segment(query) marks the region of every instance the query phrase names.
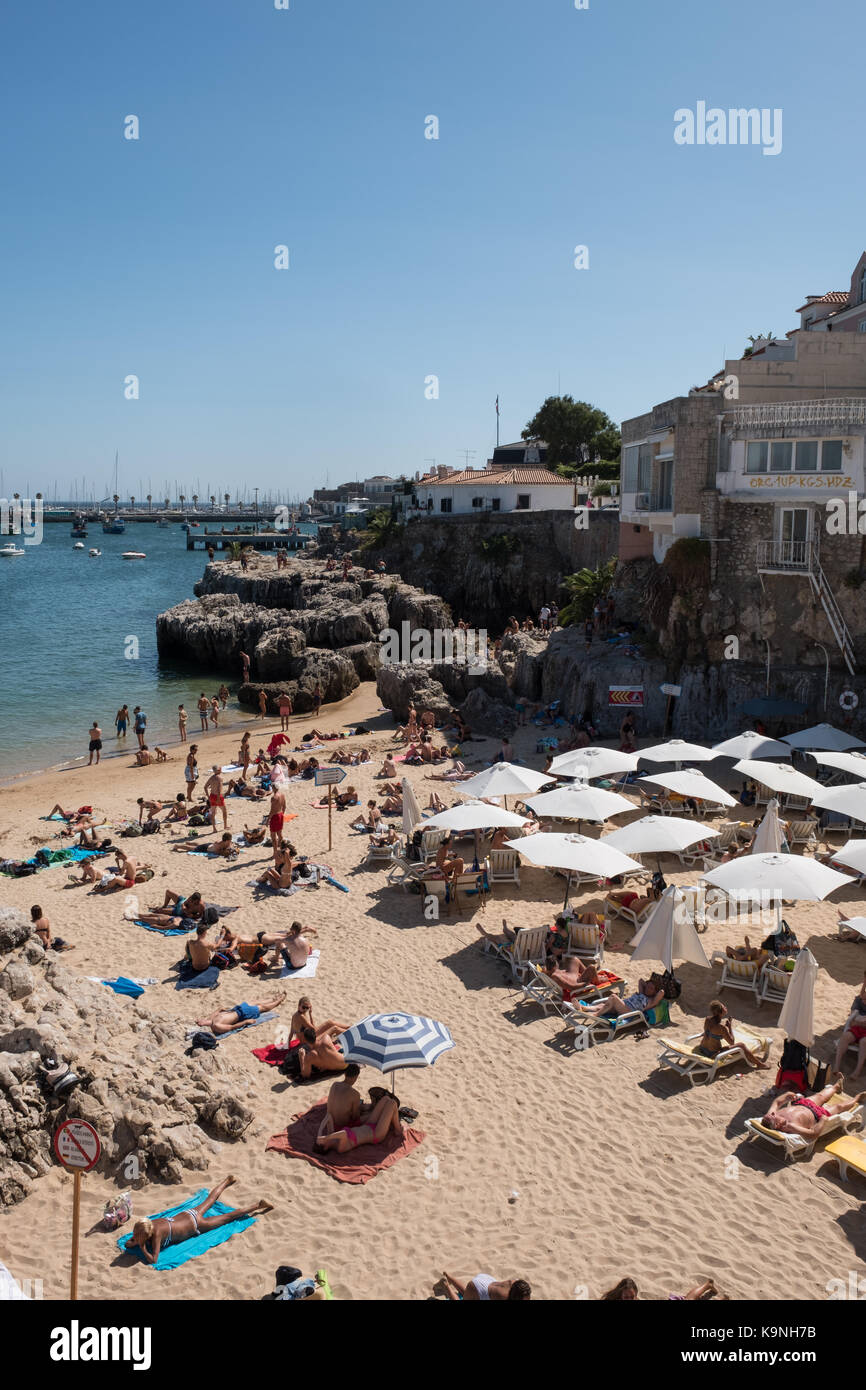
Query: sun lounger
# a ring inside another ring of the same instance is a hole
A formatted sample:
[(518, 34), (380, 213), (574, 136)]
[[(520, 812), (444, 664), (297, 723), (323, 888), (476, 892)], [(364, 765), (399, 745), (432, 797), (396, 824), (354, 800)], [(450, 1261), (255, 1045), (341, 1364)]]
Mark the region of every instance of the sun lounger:
[(811, 849), (816, 848), (817, 842), (815, 832), (817, 823), (813, 818), (790, 822), (790, 838), (789, 845), (792, 850), (801, 845)]
[(371, 841), (368, 846), (365, 862), (391, 863), (395, 860), (394, 850), (398, 848), (398, 845), (380, 844)]
[(652, 901), (646, 904), (640, 914), (636, 914), (631, 908), (618, 903), (606, 901), (606, 911), (609, 916), (618, 916), (633, 924), (636, 930), (643, 925), (656, 904)]
[(774, 1003), (784, 1003), (793, 973), (766, 963), (761, 969), (756, 986), (756, 999), (759, 1006), (766, 1001)]
[(419, 881), (424, 873), (429, 873), (429, 866), (423, 863), (414, 862), (410, 861), (400, 854), (395, 854), (393, 858), (393, 866), (387, 877), (387, 882), (402, 885), (407, 892), (411, 883)]
[(722, 972), (717, 989), (730, 988), (751, 993), (758, 999), (758, 984), (759, 970), (756, 961), (744, 961), (733, 959), (720, 950), (715, 950), (711, 957), (711, 964), (722, 963)]
[(524, 997), (537, 1003), (542, 1007), (545, 1013), (552, 1012), (570, 1022), (576, 1011), (578, 1002), (592, 1002), (607, 994), (616, 993), (622, 996), (625, 986), (624, 978), (611, 972), (604, 972), (610, 977), (573, 1002), (565, 1000), (562, 987), (536, 965), (530, 963), (521, 986)]
[(494, 849), (489, 852), (490, 873), (489, 878), (490, 883), (505, 882), (512, 882), (519, 885), (520, 879), (518, 854), (515, 850), (501, 849)]
[(758, 1119), (746, 1119), (746, 1132), (743, 1137), (750, 1142), (762, 1140), (777, 1149), (783, 1150), (785, 1160), (794, 1159), (798, 1157), (810, 1157), (819, 1138), (823, 1139), (829, 1134), (841, 1129), (846, 1136), (853, 1130), (863, 1126), (863, 1106), (859, 1105), (852, 1110), (832, 1116), (827, 1128), (824, 1133), (810, 1140), (801, 1135), (781, 1133), (766, 1126)]
[(575, 1011), (572, 1022), (574, 1051), (584, 1051), (595, 1045), (608, 1042), (621, 1033), (635, 1027), (648, 1027), (664, 1026), (670, 1022), (668, 1001), (664, 1000), (657, 1007), (645, 1011), (637, 1010), (609, 1017), (603, 1017), (599, 1015), (588, 1015)]
[(866, 1177), (866, 1142), (859, 1136), (852, 1134), (848, 1134), (826, 1146), (825, 1154), (832, 1157), (838, 1165), (842, 1180), (847, 1181), (850, 1169), (862, 1177)]
[(598, 966), (604, 958), (604, 951), (601, 930), (598, 923), (582, 923), (573, 919), (569, 924), (569, 933), (564, 955), (577, 957), (584, 962), (588, 961)]
[(742, 1025), (734, 1025), (735, 1046), (726, 1048), (710, 1059), (696, 1050), (703, 1034), (690, 1035), (682, 1043), (672, 1042), (664, 1045), (659, 1052), (660, 1068), (670, 1068), (686, 1078), (692, 1086), (699, 1083), (708, 1084), (722, 1067), (739, 1060), (743, 1060), (743, 1046), (759, 1055), (762, 1060), (767, 1056), (770, 1044), (766, 1037)]
[(488, 939), (484, 943), (484, 951), (503, 960), (508, 964), (514, 978), (521, 981), (530, 976), (530, 967), (544, 965), (546, 958), (546, 946), (549, 929), (546, 925), (540, 927), (519, 929), (514, 942), (497, 943)]

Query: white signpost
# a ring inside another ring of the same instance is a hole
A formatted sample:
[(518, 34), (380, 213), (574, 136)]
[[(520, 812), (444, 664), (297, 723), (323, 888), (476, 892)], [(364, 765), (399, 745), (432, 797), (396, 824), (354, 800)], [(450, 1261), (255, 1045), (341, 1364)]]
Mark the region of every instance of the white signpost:
[(54, 1135), (54, 1151), (60, 1163), (74, 1173), (70, 1301), (77, 1301), (80, 1218), (81, 1173), (91, 1170), (98, 1162), (101, 1155), (101, 1144), (97, 1131), (86, 1121), (79, 1119), (68, 1119), (60, 1125)]
[(327, 785), (328, 789), (328, 850), (332, 849), (332, 787), (344, 780), (347, 775), (343, 768), (337, 765), (315, 769), (315, 786), (322, 786)]

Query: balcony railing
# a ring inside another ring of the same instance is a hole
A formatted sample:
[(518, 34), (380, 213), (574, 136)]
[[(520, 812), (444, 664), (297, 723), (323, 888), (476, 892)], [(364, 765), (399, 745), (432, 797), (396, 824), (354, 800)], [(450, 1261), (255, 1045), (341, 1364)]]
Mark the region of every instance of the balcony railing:
[(673, 511), (673, 495), (671, 490), (664, 490), (655, 492), (640, 492), (636, 493), (635, 511), (649, 513)]
[(759, 571), (790, 572), (809, 574), (813, 569), (814, 545), (809, 541), (764, 541), (758, 542), (757, 557), (757, 567)]
[(819, 424), (829, 426), (835, 429), (844, 429), (852, 425), (866, 425), (866, 398), (841, 398), (783, 402), (735, 406), (726, 412), (726, 419), (736, 428), (753, 428), (757, 426), (795, 426)]

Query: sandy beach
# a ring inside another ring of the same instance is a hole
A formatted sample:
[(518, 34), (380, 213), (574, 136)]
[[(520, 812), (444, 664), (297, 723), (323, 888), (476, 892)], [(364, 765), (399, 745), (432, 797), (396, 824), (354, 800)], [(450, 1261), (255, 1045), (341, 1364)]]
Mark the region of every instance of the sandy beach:
[[(706, 1087), (692, 1089), (656, 1064), (661, 1042), (697, 1031), (717, 990), (718, 972), (688, 965), (678, 970), (684, 989), (668, 1029), (575, 1054), (562, 1023), (523, 999), (502, 965), (480, 951), (476, 917), (491, 929), (549, 922), (561, 901), (562, 880), (524, 865), (520, 886), (497, 884), (483, 914), (467, 896), (452, 915), (425, 922), (422, 898), (386, 884), (386, 867), (364, 865), (368, 837), (351, 828), (354, 812), (333, 815), (333, 850), (327, 851), (327, 812), (312, 807), (315, 791), (307, 782), (288, 784), (289, 834), (301, 853), (328, 864), (349, 893), (324, 885), (319, 890), (255, 903), (246, 882), (272, 859), (268, 846), (248, 850), (236, 864), (173, 854), (174, 830), (131, 843), (157, 874), (142, 891), (143, 902), (159, 902), (166, 886), (240, 908), (231, 921), (248, 934), (297, 919), (318, 930), (318, 977), (293, 986), (279, 1016), (287, 1023), (300, 993), (310, 994), (316, 1016), (354, 1021), (372, 1012), (403, 1009), (444, 1021), (457, 1043), (433, 1068), (397, 1074), (397, 1093), (427, 1137), (415, 1152), (362, 1187), (339, 1184), (313, 1166), (264, 1149), (267, 1139), (326, 1094), (327, 1083), (295, 1087), (251, 1055), (266, 1040), (253, 1030), (223, 1039), (220, 1048), (245, 1067), (254, 1125), (180, 1186), (147, 1185), (135, 1192), (136, 1216), (158, 1211), (233, 1172), (237, 1204), (267, 1198), (276, 1208), (234, 1239), (171, 1273), (117, 1263), (115, 1241), (98, 1227), (104, 1202), (125, 1186), (93, 1173), (84, 1179), (80, 1289), (84, 1299), (257, 1299), (270, 1290), (278, 1264), (326, 1269), (337, 1299), (417, 1300), (431, 1296), (442, 1271), (527, 1278), (540, 1299), (595, 1299), (626, 1274), (636, 1279), (643, 1297), (665, 1299), (710, 1276), (731, 1299), (826, 1299), (828, 1280), (845, 1280), (864, 1258), (860, 1179), (844, 1185), (819, 1146), (811, 1160), (784, 1165), (766, 1150), (741, 1143), (744, 1118), (762, 1113), (779, 1057), (778, 1005), (758, 1006), (744, 993), (722, 995), (736, 1019), (763, 1028), (773, 1040), (770, 1072), (735, 1067)], [(25, 912), (39, 901), (56, 932), (75, 945), (62, 964), (84, 976), (155, 976), (141, 1002), (190, 1023), (201, 1012), (271, 993), (271, 975), (253, 982), (236, 970), (208, 995), (176, 993), (169, 970), (184, 942), (159, 937), (122, 918), (122, 900), (67, 886), (67, 870), (59, 866), (25, 879), (2, 878), (0, 900)], [(168, 763), (136, 769), (131, 754), (94, 767), (39, 774), (0, 791), (0, 848), (4, 857), (26, 857), (42, 844), (57, 848), (59, 825), (41, 820), (53, 804), (98, 806), (110, 821), (137, 814), (136, 796), (170, 799), (183, 789), (183, 758), (176, 743)], [(67, 1297), (72, 1179), (56, 1168), (0, 1220), (0, 1257), (18, 1279), (42, 1279), (46, 1299)], [(818, 960), (815, 1055), (828, 1057), (866, 967), (866, 950), (834, 939), (837, 911), (863, 912), (864, 892), (852, 886), (823, 903), (786, 907), (785, 917)], [(325, 708), (316, 722), (327, 730), (367, 721), (372, 762), (348, 771), (363, 804), (380, 785), (373, 780), (394, 725), (366, 684), (348, 702)], [(630, 927), (614, 924), (605, 961), (635, 988), (645, 966), (629, 965)], [(233, 760), (239, 729), (198, 736), (200, 769)], [(450, 805), (459, 789), (425, 780), (426, 768), (402, 766), (424, 808), (433, 786)], [(544, 765), (531, 726), (514, 736), (516, 754), (535, 768)], [(230, 829), (260, 821), (263, 808), (231, 798)], [(466, 744), (468, 766), (480, 770), (498, 749), (492, 740)], [(708, 954), (732, 940), (729, 928), (716, 924), (701, 938)], [(280, 722), (250, 720), (253, 748), (268, 741)], [(696, 881), (669, 858), (662, 863), (669, 884)], [(359, 1081), (363, 1090), (383, 1079), (366, 1068)], [(291, 720), (298, 738), (310, 725), (309, 715)]]

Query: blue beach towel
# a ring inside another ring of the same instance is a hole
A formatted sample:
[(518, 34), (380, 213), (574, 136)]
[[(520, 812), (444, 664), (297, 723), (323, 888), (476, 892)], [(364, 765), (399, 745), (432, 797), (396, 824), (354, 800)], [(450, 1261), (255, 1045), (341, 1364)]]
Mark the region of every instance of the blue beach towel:
[[(161, 1250), (155, 1264), (149, 1267), (158, 1270), (175, 1269), (230, 1239), (236, 1233), (246, 1229), (255, 1223), (255, 1217), (243, 1218)], [(173, 1217), (201, 1202), (207, 1196), (207, 1188), (202, 1188), (183, 1204), (152, 1214), (151, 1220), (161, 1217)], [(209, 1210), (208, 1214), (221, 1215), (234, 1209), (218, 1201)], [(118, 1238), (117, 1245), (125, 1253), (132, 1241), (132, 1232)], [(133, 1247), (132, 1251), (142, 1263), (146, 1263), (137, 1248)]]
[(197, 974), (185, 979), (178, 979), (175, 986), (176, 990), (189, 989), (213, 989), (219, 984), (221, 972), (215, 964)]
[(150, 924), (138, 919), (134, 919), (135, 924), (147, 930), (158, 933), (164, 936), (168, 936), (189, 935), (189, 930), (184, 927), (171, 927), (163, 928)]
[(126, 995), (135, 998), (139, 997), (144, 992), (144, 988), (133, 981), (125, 977), (119, 977), (114, 980), (102, 980), (101, 983), (109, 987), (117, 994)]

